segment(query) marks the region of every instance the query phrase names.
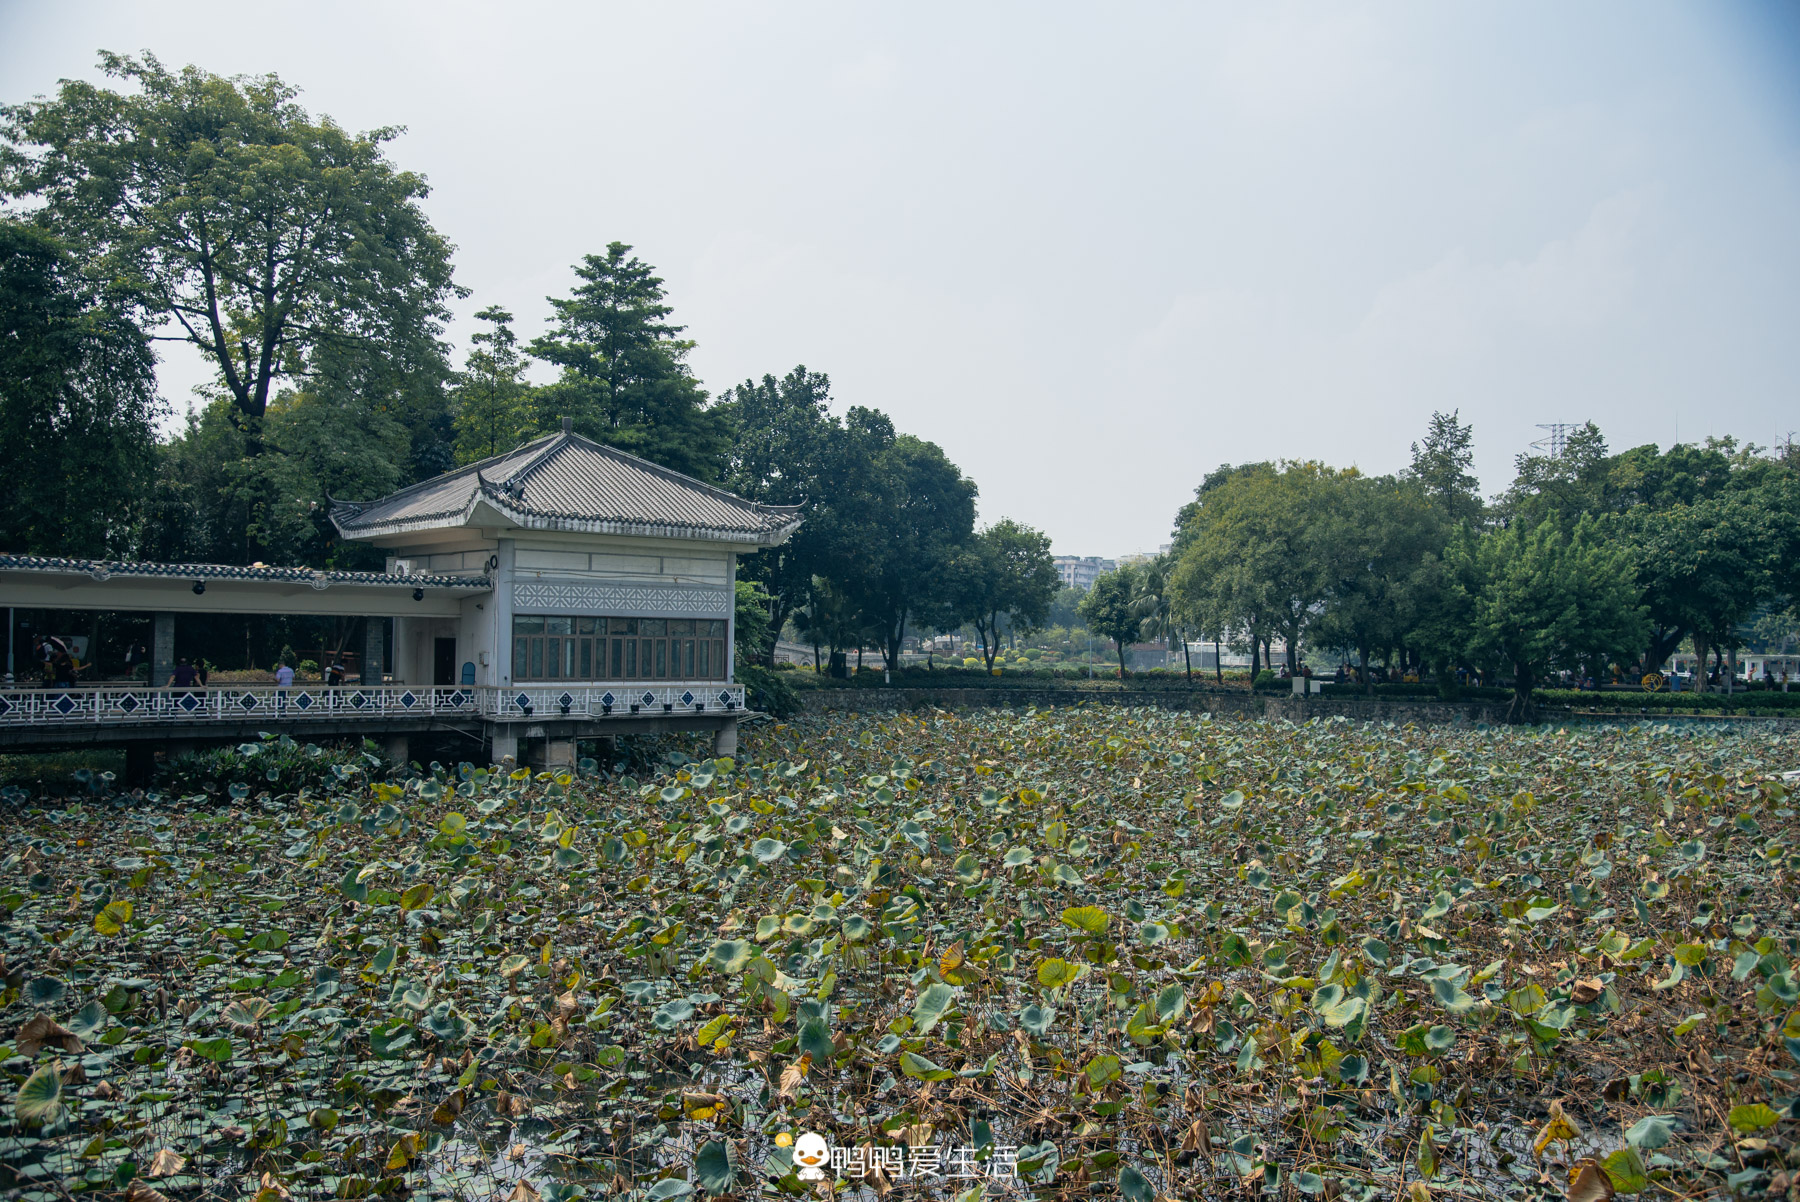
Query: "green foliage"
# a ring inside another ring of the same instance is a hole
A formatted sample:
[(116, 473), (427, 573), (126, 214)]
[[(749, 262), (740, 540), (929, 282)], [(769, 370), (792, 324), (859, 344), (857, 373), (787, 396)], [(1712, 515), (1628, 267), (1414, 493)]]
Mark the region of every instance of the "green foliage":
[(526, 379), (526, 361), (518, 350), (511, 324), (513, 315), (500, 306), (488, 306), (473, 316), (490, 327), (471, 335), (472, 348), (451, 393), (456, 435), (456, 461), (464, 465), (508, 452), (529, 439), (543, 424), (534, 405), (534, 391)]
[(1114, 640), (1119, 662), (1119, 672), (1122, 677), (1125, 671), (1125, 647), (1136, 639), (1142, 620), (1133, 608), (1136, 597), (1136, 570), (1128, 565), (1111, 572), (1101, 574), (1080, 601), (1078, 611), (1091, 630), (1102, 637)]
[(142, 59), (102, 53), (105, 73), (130, 85), (123, 93), (68, 79), (53, 96), (4, 109), (8, 192), (44, 202), (32, 219), (61, 237), (156, 322), (168, 322), (217, 366), (225, 395), (243, 421), (252, 457), (261, 452), (263, 416), (280, 379), (306, 372), (317, 358), (352, 347), (381, 347), (384, 354), (442, 356), (436, 340), (452, 288), (448, 246), (431, 227), (418, 204), (428, 192), (423, 177), (395, 169), (382, 150), (397, 128), (353, 136), (327, 118), (315, 121), (295, 103), (296, 90), (275, 76), (227, 79), (190, 67), (172, 73), (148, 53)]
[(383, 765), (372, 744), (336, 747), (314, 743), (299, 743), (287, 735), (267, 736), (258, 742), (183, 753), (165, 763), (158, 781), (160, 787), (179, 794), (221, 794), (235, 787), (289, 793), (310, 789), (321, 792), (350, 779), (368, 779), (381, 773)]
[(672, 324), (662, 282), (652, 267), (630, 254), (633, 247), (615, 240), (600, 254), (588, 254), (573, 268), (579, 282), (568, 297), (552, 298), (552, 330), (530, 342), (530, 355), (560, 367), (560, 379), (540, 390), (534, 405), (543, 425), (568, 416), (578, 433), (709, 483), (721, 479), (729, 441), (727, 416), (708, 402), (685, 360), (694, 343), (681, 337), (684, 327)]
[(23, 553), (85, 556), (126, 553), (154, 463), (151, 448), (159, 407), (149, 341), (117, 303), (102, 296), (54, 237), (9, 219), (0, 219), (0, 442), (14, 466), (0, 508), (0, 547)]
[[(1204, 720), (1189, 712), (1088, 708), (797, 719), (748, 727), (734, 762), (659, 755), (638, 779), (439, 769), (376, 781), (351, 773), (304, 795), (267, 781), (219, 797), (29, 799), (0, 832), (0, 854), (20, 867), (0, 896), (8, 979), (0, 1022), (12, 1041), (12, 1105), (0, 1107), (0, 1167), (61, 1191), (155, 1161), (115, 1140), (118, 1116), (149, 1104), (201, 1118), (158, 1129), (162, 1189), (177, 1158), (207, 1165), (213, 1191), (238, 1196), (311, 1175), (403, 1182), (428, 1171), (445, 1191), (486, 1198), (511, 1191), (512, 1162), (456, 1150), (484, 1130), (531, 1149), (554, 1137), (556, 1117), (605, 1112), (644, 1131), (681, 1123), (693, 1136), (643, 1188), (659, 1197), (778, 1188), (796, 1166), (771, 1137), (811, 1129), (846, 1147), (881, 1129), (897, 1139), (1018, 1147), (1021, 1171), (1051, 1191), (1116, 1173), (1121, 1197), (1156, 1198), (1183, 1186), (1130, 1139), (1153, 1125), (1235, 1171), (1239, 1160), (1313, 1197), (1420, 1170), (1443, 1192), (1486, 1197), (1508, 1179), (1489, 1159), (1464, 1155), (1469, 1096), (1496, 1122), (1522, 1130), (1554, 1082), (1584, 1082), (1637, 1122), (1599, 1163), (1616, 1188), (1700, 1195), (1716, 1180), (1716, 1132), (1773, 1140), (1785, 1106), (1755, 1075), (1695, 1078), (1682, 1046), (1702, 1024), (1717, 1062), (1781, 1051), (1796, 990), (1782, 923), (1796, 891), (1787, 735), (1594, 726), (1564, 731)], [(542, 1197), (573, 1197), (592, 1166), (549, 1155), (530, 1170)], [(1080, 1114), (1082, 1137), (1031, 1143), (1016, 1116)], [(969, 1128), (920, 1137), (927, 1107), (955, 1092)], [(1554, 1091), (1546, 1143), (1582, 1142)], [(84, 950), (79, 964), (30, 955), (52, 938)], [(1625, 1037), (1638, 1048), (1628, 1076), (1614, 1066)]]
[(986, 666), (991, 670), (999, 650), (1002, 624), (1013, 630), (1027, 630), (1043, 622), (1060, 585), (1047, 534), (1005, 518), (976, 534), (951, 560), (946, 614), (937, 617), (937, 625), (952, 626), (964, 619), (971, 620), (980, 639)]

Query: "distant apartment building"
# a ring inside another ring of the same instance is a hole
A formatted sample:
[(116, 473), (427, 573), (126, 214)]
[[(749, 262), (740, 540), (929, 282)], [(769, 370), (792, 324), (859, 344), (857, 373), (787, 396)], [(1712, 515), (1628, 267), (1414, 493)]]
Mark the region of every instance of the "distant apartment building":
[(1165, 543), (1160, 545), (1155, 552), (1143, 551), (1120, 555), (1117, 560), (1118, 565), (1123, 566), (1137, 565), (1150, 562), (1158, 556), (1168, 554), (1172, 548), (1172, 543)]
[(1054, 561), (1064, 587), (1084, 592), (1092, 586), (1099, 575), (1118, 569), (1116, 561), (1095, 556), (1080, 557), (1070, 556), (1055, 557)]

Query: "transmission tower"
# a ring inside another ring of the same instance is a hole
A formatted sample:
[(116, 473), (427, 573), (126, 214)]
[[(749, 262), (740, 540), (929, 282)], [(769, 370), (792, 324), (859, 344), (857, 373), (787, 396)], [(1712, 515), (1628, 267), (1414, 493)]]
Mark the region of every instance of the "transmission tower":
[(1531, 443), (1531, 448), (1545, 452), (1551, 458), (1560, 458), (1566, 444), (1568, 434), (1580, 428), (1579, 423), (1554, 423), (1548, 424), (1538, 423), (1536, 428), (1548, 431), (1548, 435)]

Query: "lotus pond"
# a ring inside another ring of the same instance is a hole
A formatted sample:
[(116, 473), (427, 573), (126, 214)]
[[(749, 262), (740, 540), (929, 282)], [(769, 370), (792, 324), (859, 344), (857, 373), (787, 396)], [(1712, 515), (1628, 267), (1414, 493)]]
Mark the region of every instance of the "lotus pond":
[[(194, 796), (113, 794), (98, 780), (78, 799), (9, 797), (0, 877), (1, 1063), (0, 1188), (25, 1198), (388, 1197), (681, 1199), (731, 1195), (1118, 1197), (1670, 1197), (1788, 1193), (1795, 1150), (1799, 829), (1780, 771), (1800, 766), (1800, 737), (1645, 726), (1490, 730), (1217, 720), (1155, 710), (844, 715), (748, 729), (735, 763), (661, 748), (653, 771), (552, 776), (468, 766), (334, 768), (329, 783), (273, 794), (249, 745), (237, 784)], [(795, 1137), (822, 1134), (836, 1157), (823, 1173), (796, 1161)]]

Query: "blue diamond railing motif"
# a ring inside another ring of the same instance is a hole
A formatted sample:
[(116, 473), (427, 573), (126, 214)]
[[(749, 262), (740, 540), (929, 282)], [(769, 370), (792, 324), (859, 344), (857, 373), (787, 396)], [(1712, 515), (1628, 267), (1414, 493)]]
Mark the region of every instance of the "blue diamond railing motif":
[(641, 703), (645, 705), (650, 705), (654, 703), (655, 699), (654, 693), (647, 691), (641, 696)]
[(400, 696), (399, 701), (403, 708), (409, 709), (418, 703), (418, 699), (411, 691), (407, 691)]
[(192, 693), (182, 694), (182, 696), (177, 703), (182, 709), (191, 714), (205, 703), (199, 697)]
[(690, 690), (683, 693), (681, 700), (684, 705), (690, 705), (694, 703), (694, 695)]
[(310, 709), (314, 703), (313, 697), (309, 693), (302, 692), (297, 695), (293, 702), (294, 706), (303, 711)]
[(602, 695), (600, 699), (603, 706), (610, 707), (617, 703), (613, 693), (609, 691)]
[[(117, 700), (117, 708), (128, 714), (135, 712), (142, 704), (134, 694), (126, 693)], [(4, 712), (4, 702), (0, 702), (0, 713)]]
[(373, 703), (373, 699), (365, 693), (359, 691), (354, 694), (351, 699), (351, 703), (353, 707), (360, 710), (367, 707)]
[(516, 696), (515, 701), (516, 706), (522, 710), (530, 708), (530, 697), (522, 692)]
[(10, 713), (13, 708), (15, 708), (14, 704), (3, 697), (0, 697), (0, 717)]
[(66, 693), (59, 696), (52, 704), (52, 708), (56, 709), (61, 714), (66, 716), (76, 708), (79, 704)]
[(238, 700), (238, 704), (247, 712), (256, 709), (259, 703), (258, 699), (255, 695), (246, 693), (241, 695)]
[(566, 691), (558, 698), (558, 704), (562, 709), (567, 710), (573, 705), (574, 699), (570, 693)]

